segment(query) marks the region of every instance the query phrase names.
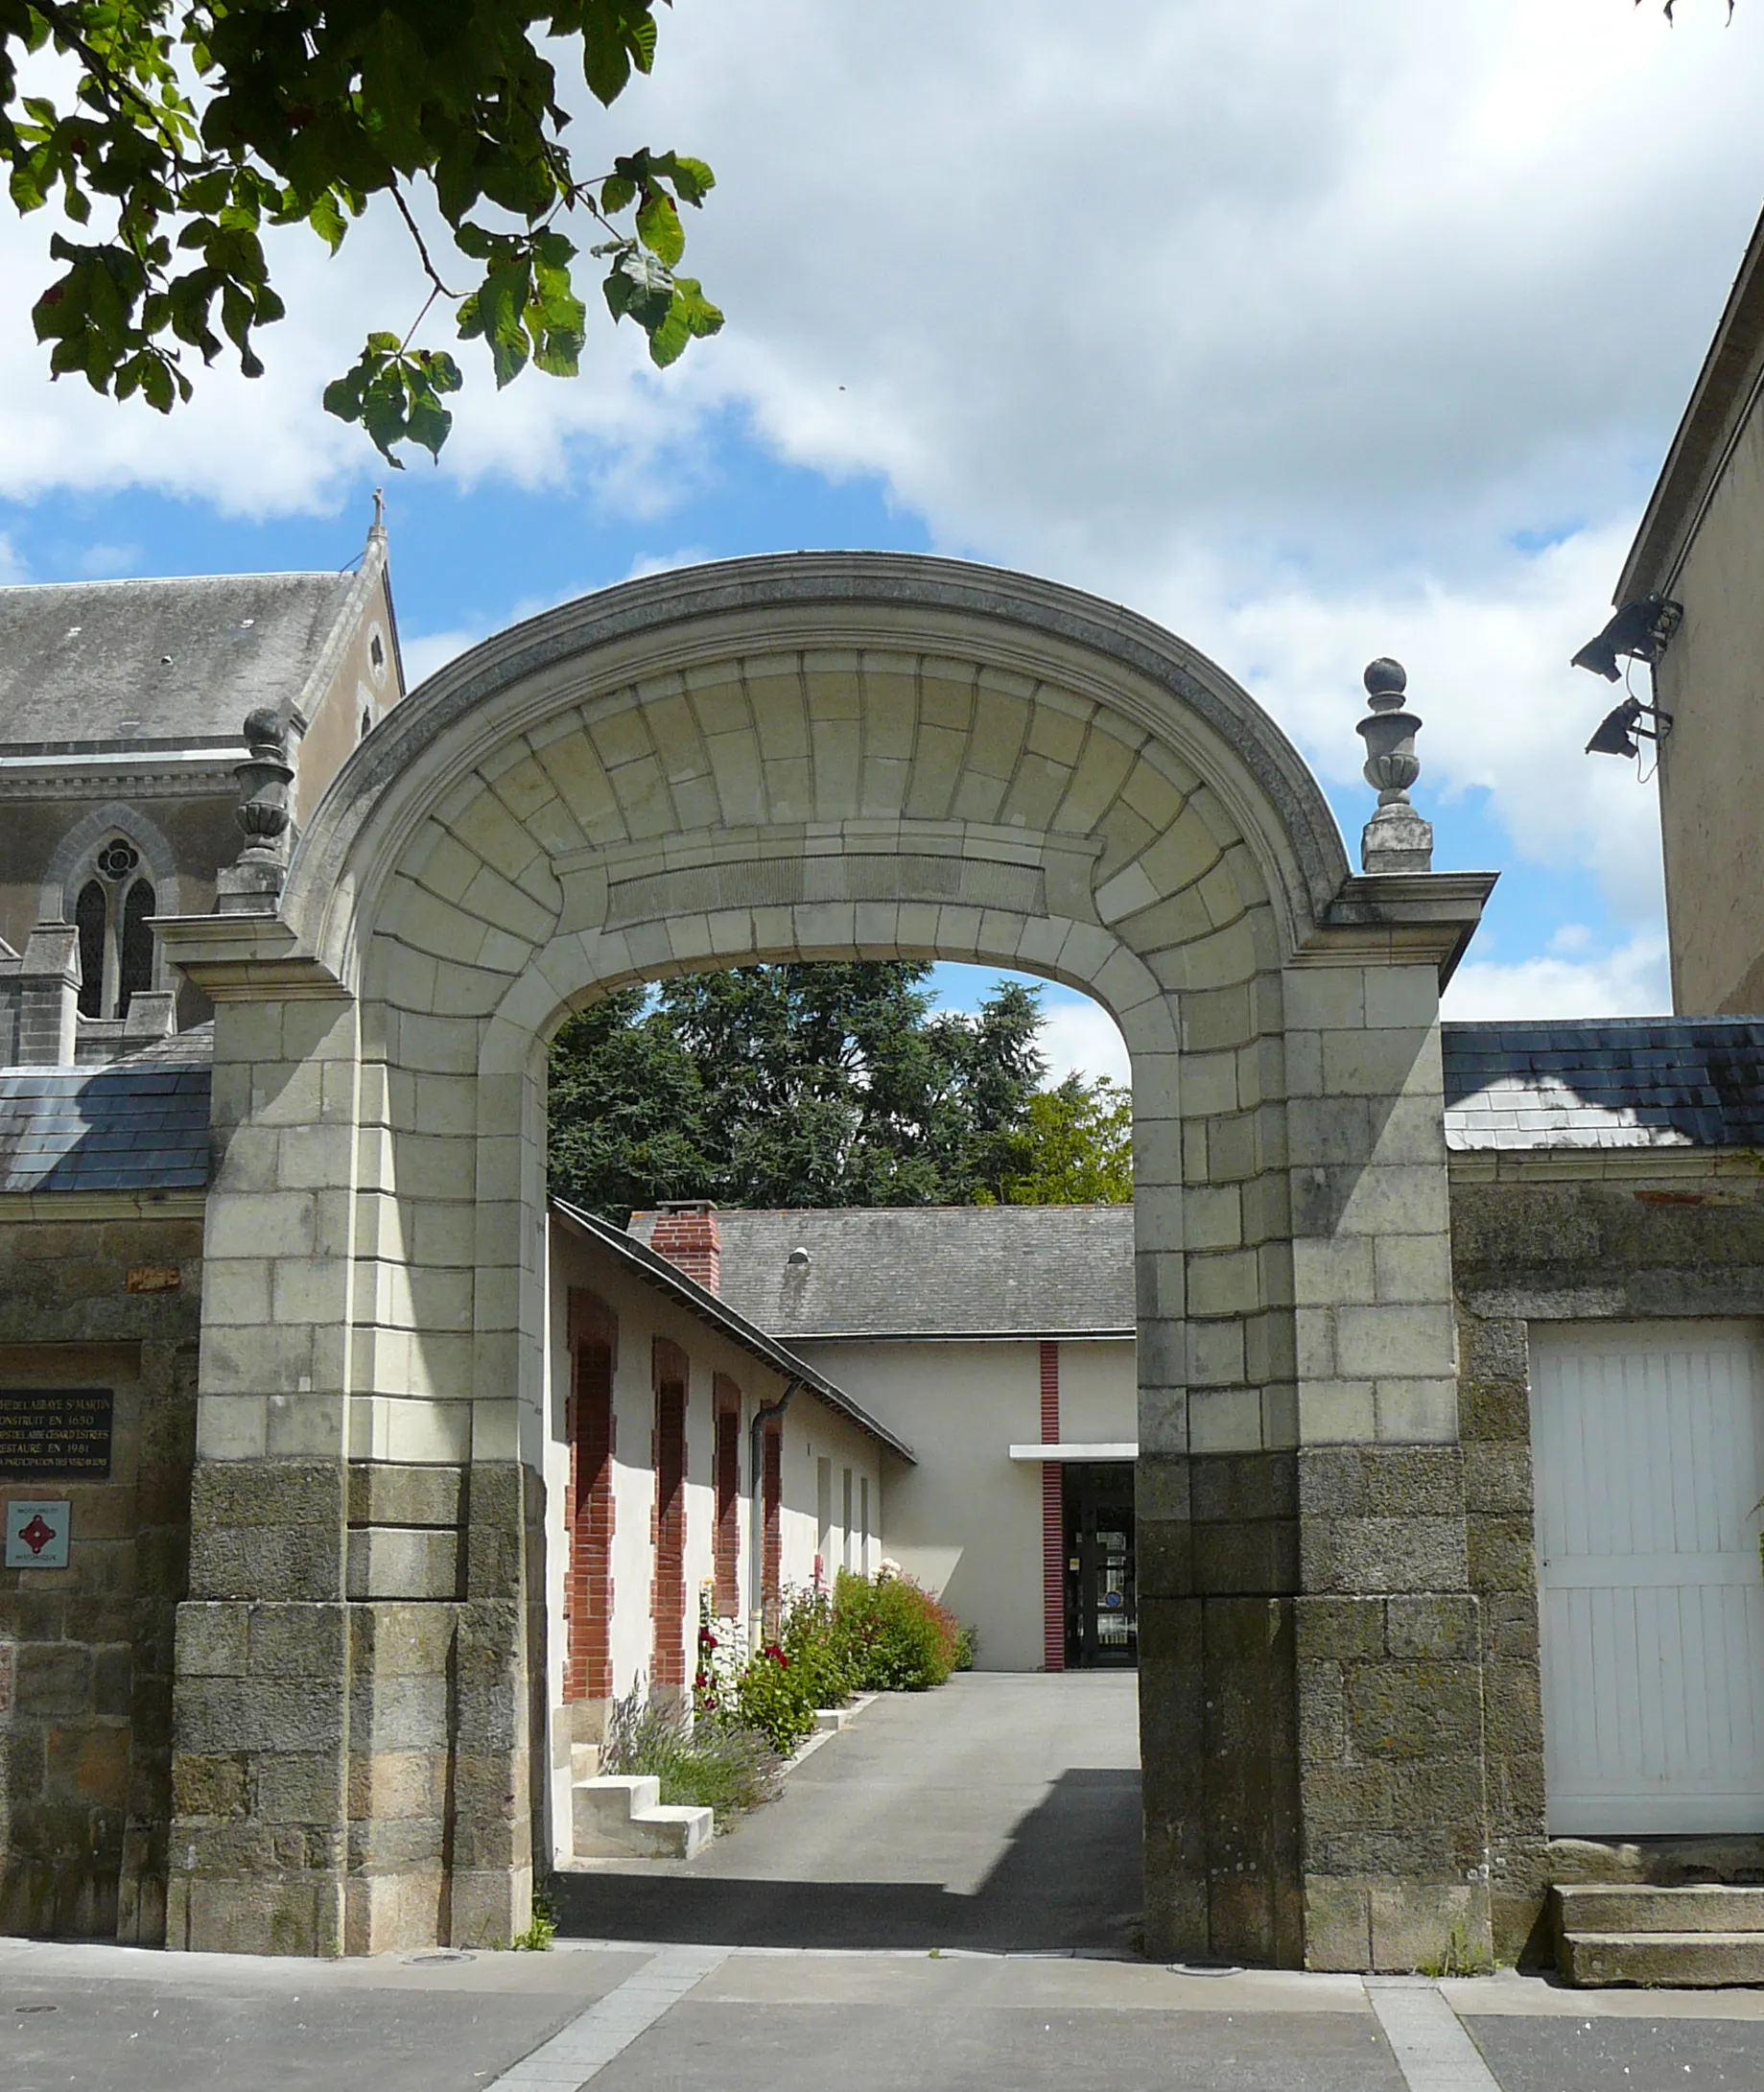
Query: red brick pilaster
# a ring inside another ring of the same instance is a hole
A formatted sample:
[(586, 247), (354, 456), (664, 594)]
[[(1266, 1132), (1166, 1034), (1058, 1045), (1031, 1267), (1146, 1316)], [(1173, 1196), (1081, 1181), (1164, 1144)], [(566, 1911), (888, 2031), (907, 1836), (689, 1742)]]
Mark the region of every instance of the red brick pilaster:
[[(1065, 1551), (1063, 1507), (1063, 1469), (1057, 1461), (1043, 1462), (1044, 1667), (1050, 1673), (1065, 1669)], [(1059, 1370), (1058, 1344), (1048, 1340), (1040, 1344), (1040, 1405), (1041, 1442), (1046, 1445), (1058, 1444), (1060, 1435)]]
[(614, 1428), (612, 1397), (618, 1324), (610, 1308), (590, 1291), (572, 1289), (568, 1299), (573, 1384), (567, 1415), (571, 1472), (564, 1512), (567, 1532), (564, 1609), (566, 1625), (565, 1701), (602, 1700), (613, 1696), (610, 1633), (613, 1607), (612, 1546), (614, 1524), (613, 1461)]
[(716, 1433), (715, 1449), (715, 1606), (719, 1618), (737, 1617), (742, 1607), (740, 1573), (740, 1456), (741, 1396), (739, 1386), (719, 1374), (715, 1382)]
[(652, 1524), (654, 1573), (652, 1603), (653, 1645), (650, 1682), (652, 1690), (683, 1690), (687, 1682), (685, 1551), (686, 1530), (686, 1422), (688, 1364), (685, 1354), (668, 1339), (654, 1340), (655, 1425), (653, 1462), (655, 1492)]
[(762, 1605), (764, 1634), (769, 1636), (777, 1632), (781, 1603), (782, 1422), (775, 1418), (765, 1427), (764, 1435), (763, 1503)]

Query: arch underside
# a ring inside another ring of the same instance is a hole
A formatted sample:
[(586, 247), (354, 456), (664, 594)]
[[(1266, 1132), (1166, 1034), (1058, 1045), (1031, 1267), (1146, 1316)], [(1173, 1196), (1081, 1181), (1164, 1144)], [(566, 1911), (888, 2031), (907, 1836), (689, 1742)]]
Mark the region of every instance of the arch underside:
[[(899, 957), (980, 961), (1046, 975), (1094, 996), (1119, 1022), (1132, 1060), (1141, 1406), (1139, 1494), (1148, 1935), (1155, 1950), (1367, 1966), (1376, 1869), (1329, 1826), (1381, 1805), (1365, 1779), (1312, 1779), (1298, 1736), (1306, 1594), (1379, 1609), (1402, 1580), (1400, 1533), (1351, 1476), (1312, 1515), (1300, 1500), (1319, 1459), (1456, 1451), (1437, 1022), (1438, 944), (1359, 894), (1351, 934), (1330, 914), (1351, 882), (1322, 796), (1280, 734), (1230, 680), (1164, 636), (1082, 598), (928, 562), (759, 562), (743, 581), (672, 576), (555, 613), (483, 648), (401, 706), (344, 767), (291, 866), (281, 924), (327, 985), (298, 1001), (243, 962), (217, 1022), (216, 1110), (226, 1156), (209, 1205), (214, 1297), (258, 1300), (252, 1198), (304, 1187), (309, 1217), (270, 1254), (275, 1328), (244, 1342), (239, 1319), (204, 1335), (204, 1458), (339, 1462), (349, 1474), (445, 1469), (473, 1476), (473, 1514), (513, 1520), (496, 1559), (512, 1587), (463, 1585), (459, 1602), (543, 1635), (526, 1592), (544, 1440), (544, 1046), (566, 1011), (620, 983), (763, 959)], [(435, 1880), (459, 1939), (465, 1911), (495, 1908), (521, 1864), (516, 1833), (477, 1866), (435, 1853), (385, 1870), (404, 1887), (363, 1892), (349, 1939), (392, 1943)], [(1415, 1834), (1416, 1937), (1487, 1919), (1460, 1860)], [(510, 1626), (502, 1718), (515, 1725), (529, 1668)], [(1437, 1534), (1422, 1578), (1462, 1576), (1462, 1509), (1455, 1544)], [(374, 1734), (370, 1694), (349, 1751)]]

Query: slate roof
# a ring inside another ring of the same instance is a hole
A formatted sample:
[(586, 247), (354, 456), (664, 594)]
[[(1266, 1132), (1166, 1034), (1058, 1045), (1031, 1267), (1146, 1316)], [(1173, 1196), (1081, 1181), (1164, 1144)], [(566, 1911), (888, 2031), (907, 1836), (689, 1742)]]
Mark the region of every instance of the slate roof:
[(1450, 1023), (1443, 1026), (1447, 1147), (1454, 1150), (1764, 1145), (1764, 1017), (1624, 1019)]
[(210, 1069), (205, 1060), (191, 1064), (142, 1055), (98, 1070), (0, 1070), (0, 1192), (135, 1192), (206, 1188), (209, 1171)]
[(552, 1212), (616, 1258), (649, 1285), (678, 1300), (708, 1325), (729, 1336), (788, 1379), (798, 1381), (888, 1449), (910, 1463), (916, 1460), (909, 1446), (811, 1364), (792, 1353), (721, 1297), (709, 1291), (630, 1234), (623, 1232), (594, 1214), (553, 1198), (550, 1203)]
[[(1036, 1337), (1131, 1334), (1135, 1327), (1132, 1209), (1123, 1205), (819, 1210), (719, 1211), (721, 1299), (764, 1330), (778, 1337)], [(656, 1215), (639, 1213), (629, 1223), (632, 1235), (647, 1244)], [(799, 1245), (810, 1251), (807, 1266), (788, 1260)]]
[(11, 755), (72, 753), (125, 747), (238, 747), (246, 714), (259, 706), (286, 707), (300, 698), (355, 585), (354, 575), (320, 573), (118, 580), (0, 588), (0, 749)]

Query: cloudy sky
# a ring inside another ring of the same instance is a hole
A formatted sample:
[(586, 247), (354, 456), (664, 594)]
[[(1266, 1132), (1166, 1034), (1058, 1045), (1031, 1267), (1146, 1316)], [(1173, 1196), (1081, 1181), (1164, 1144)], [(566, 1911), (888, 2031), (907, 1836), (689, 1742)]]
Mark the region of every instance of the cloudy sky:
[[(632, 330), (596, 332), (581, 380), (473, 388), (441, 468), (391, 475), (317, 403), (369, 324), (402, 328), (421, 299), (396, 224), (364, 223), (336, 261), (291, 234), (279, 259), (293, 317), (263, 340), (270, 374), (254, 386), (219, 372), (172, 422), (47, 381), (27, 320), (47, 225), (0, 216), (0, 580), (341, 564), (360, 547), (373, 483), (386, 478), (405, 659), (417, 673), (517, 616), (640, 572), (702, 557), (827, 545), (928, 549), (1047, 574), (1157, 617), (1216, 658), (1272, 710), (1317, 768), (1351, 836), (1369, 810), (1357, 771), (1360, 667), (1382, 651), (1408, 664), (1439, 865), (1499, 867), (1497, 898), (1447, 1000), (1448, 1015), (1635, 1013), (1667, 1006), (1655, 802), (1634, 766), (1579, 752), (1611, 695), (1566, 658), (1603, 622), (1615, 575), (1760, 206), (1764, 0), (1680, 0), (1675, 30), (1650, 0), (1152, 0), (1107, 11), (1035, 0), (879, 0), (862, 10), (803, 0), (676, 0), (653, 79), (576, 128), (585, 160), (644, 141), (699, 153), (719, 177), (688, 253), (730, 324), (665, 377), (649, 372)], [(1107, 1025), (1058, 996), (1053, 1041), (1060, 1065), (1113, 1066)]]

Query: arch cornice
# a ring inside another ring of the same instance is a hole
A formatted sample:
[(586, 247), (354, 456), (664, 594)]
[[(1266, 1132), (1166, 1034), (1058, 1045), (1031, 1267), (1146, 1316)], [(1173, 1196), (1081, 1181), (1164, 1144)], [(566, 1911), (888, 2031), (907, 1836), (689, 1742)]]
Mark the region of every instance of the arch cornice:
[(425, 814), (489, 752), (559, 708), (732, 655), (831, 646), (962, 653), (1087, 696), (1196, 770), (1228, 807), (1263, 870), (1289, 950), (1305, 945), (1350, 875), (1340, 834), (1318, 784), (1278, 725), (1225, 671), (1171, 633), (1123, 608), (1047, 580), (953, 560), (885, 553), (802, 553), (732, 561), (652, 576), (578, 599), (496, 635), (438, 672), (398, 707), (341, 770), (302, 837), (289, 874), (282, 913), (300, 945), (341, 977), (353, 976), (357, 925)]

